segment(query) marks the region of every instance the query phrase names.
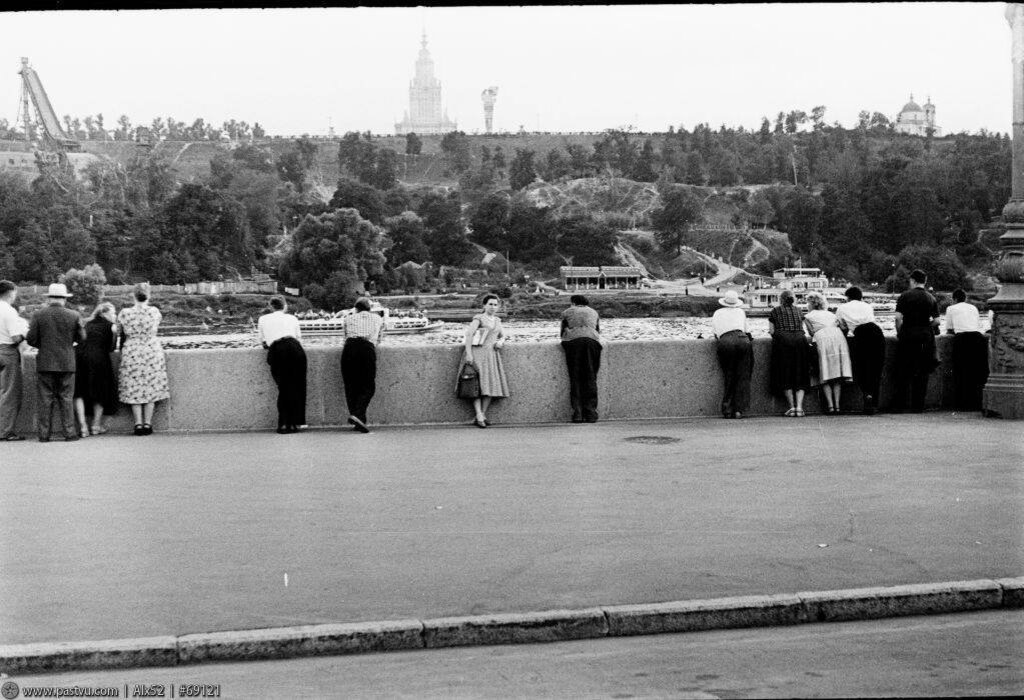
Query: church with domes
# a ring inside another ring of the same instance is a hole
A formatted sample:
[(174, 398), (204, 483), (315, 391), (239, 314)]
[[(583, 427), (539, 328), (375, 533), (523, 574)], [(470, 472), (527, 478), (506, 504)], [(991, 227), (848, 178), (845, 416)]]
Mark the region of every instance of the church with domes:
[(395, 124), (395, 135), (414, 133), (418, 135), (435, 134), (445, 134), (457, 129), (456, 123), (450, 120), (447, 114), (442, 108), (441, 83), (434, 75), (434, 64), (427, 47), (426, 33), (424, 31), (421, 42), (421, 47), (415, 66), (415, 75), (409, 86), (409, 106), (402, 121)]
[(923, 136), (927, 136), (930, 130), (931, 134), (936, 137), (941, 136), (941, 129), (935, 124), (935, 105), (931, 103), (930, 97), (923, 107), (919, 106), (914, 100), (911, 93), (910, 100), (902, 109), (898, 115), (894, 126), (895, 132)]

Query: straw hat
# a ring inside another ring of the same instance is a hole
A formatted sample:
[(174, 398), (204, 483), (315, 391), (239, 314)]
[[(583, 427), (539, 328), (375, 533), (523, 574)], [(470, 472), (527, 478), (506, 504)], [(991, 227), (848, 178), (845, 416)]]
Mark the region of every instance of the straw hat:
[(718, 299), (720, 305), (727, 307), (741, 307), (745, 305), (745, 303), (743, 299), (739, 297), (738, 293), (734, 290), (730, 290), (725, 293), (724, 297)]
[(69, 298), (73, 296), (72, 294), (68, 293), (66, 285), (61, 283), (54, 283), (49, 285), (47, 295), (50, 298)]

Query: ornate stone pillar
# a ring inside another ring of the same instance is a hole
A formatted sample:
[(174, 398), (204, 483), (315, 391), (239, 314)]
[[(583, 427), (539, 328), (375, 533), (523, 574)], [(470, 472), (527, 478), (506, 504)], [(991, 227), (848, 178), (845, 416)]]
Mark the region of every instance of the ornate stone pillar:
[(1024, 419), (1024, 3), (1008, 3), (1004, 15), (1010, 24), (1012, 35), (1013, 90), (1012, 180), (1011, 198), (1002, 211), (1007, 231), (1000, 237), (1001, 253), (996, 272), (1000, 285), (997, 295), (987, 304), (994, 312), (990, 353), (990, 377), (984, 389), (983, 408), (987, 415), (1006, 418)]

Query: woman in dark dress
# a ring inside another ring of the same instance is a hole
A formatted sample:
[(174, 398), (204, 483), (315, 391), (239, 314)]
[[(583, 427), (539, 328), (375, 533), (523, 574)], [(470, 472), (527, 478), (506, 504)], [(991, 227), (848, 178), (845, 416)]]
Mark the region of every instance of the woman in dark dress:
[[(115, 414), (117, 406), (117, 391), (110, 354), (114, 350), (115, 338), (113, 325), (116, 318), (114, 306), (108, 302), (102, 302), (96, 308), (85, 324), (86, 339), (76, 346), (76, 366), (74, 402), (82, 437), (104, 433), (108, 430), (103, 424), (103, 416)], [(87, 421), (86, 412), (87, 405), (92, 413), (91, 427)]]
[(770, 386), (773, 394), (784, 394), (789, 406), (784, 415), (788, 417), (803, 417), (805, 413), (803, 407), (803, 399), (810, 382), (811, 357), (809, 343), (803, 329), (803, 314), (794, 304), (794, 294), (789, 290), (783, 290), (780, 295), (780, 304), (771, 310), (769, 318), (769, 331), (773, 339), (770, 370)]

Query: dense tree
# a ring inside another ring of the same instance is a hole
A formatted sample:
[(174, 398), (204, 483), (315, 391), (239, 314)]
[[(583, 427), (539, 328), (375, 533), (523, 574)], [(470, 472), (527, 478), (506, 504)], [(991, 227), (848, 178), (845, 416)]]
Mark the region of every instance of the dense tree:
[(566, 258), (571, 260), (573, 265), (613, 265), (617, 263), (615, 247), (617, 241), (615, 228), (605, 222), (599, 221), (589, 214), (578, 214), (556, 218), (553, 222), (557, 237), (558, 252)]
[(508, 248), (512, 257), (518, 260), (532, 261), (542, 267), (545, 260), (552, 258), (556, 253), (558, 232), (554, 225), (548, 209), (531, 205), (520, 196), (513, 200), (510, 212), (508, 235), (509, 243)]
[(342, 138), (339, 144), (338, 157), (340, 167), (354, 178), (369, 184), (374, 178), (376, 167), (376, 149), (374, 145), (360, 136), (358, 132), (347, 132)]
[(485, 198), (473, 209), (469, 222), (473, 241), (493, 250), (503, 251), (508, 250), (510, 244), (509, 233), (511, 206), (508, 195), (504, 193), (493, 193)]
[(433, 262), (442, 265), (461, 265), (472, 248), (466, 238), (461, 212), (461, 202), (458, 191), (454, 191), (448, 195), (430, 191), (421, 198), (416, 210), (429, 230), (427, 244), (430, 250), (430, 257)]
[(369, 185), (349, 179), (340, 180), (329, 204), (332, 209), (347, 208), (352, 208), (357, 210), (363, 218), (375, 224), (381, 224), (385, 216), (385, 206), (380, 193), (377, 189)]
[(384, 229), (392, 244), (386, 253), (387, 261), (393, 268), (409, 261), (421, 263), (430, 258), (430, 252), (424, 241), (428, 234), (426, 225), (420, 217), (413, 212), (407, 211), (399, 215), (386, 218), (384, 222)]
[(536, 173), (533, 161), (535, 153), (529, 149), (517, 149), (510, 167), (509, 184), (513, 190), (520, 190), (532, 183), (536, 178)]
[(886, 281), (890, 291), (899, 292), (906, 290), (910, 273), (915, 269), (923, 269), (928, 276), (928, 285), (938, 290), (950, 291), (956, 288), (972, 289), (972, 285), (965, 266), (949, 248), (924, 245), (911, 245), (899, 251), (896, 261), (895, 273)]
[(96, 264), (90, 264), (81, 269), (72, 268), (60, 276), (60, 281), (66, 285), (68, 290), (73, 296), (75, 304), (85, 306), (90, 309), (98, 303), (103, 293), (103, 287), (107, 282), (106, 276), (102, 267)]
[(469, 139), (463, 131), (453, 131), (444, 135), (441, 140), (440, 147), (449, 169), (456, 174), (462, 173), (471, 166), (471, 149)]
[(693, 224), (699, 221), (703, 213), (703, 202), (689, 188), (674, 186), (661, 194), (662, 205), (651, 214), (652, 224), (656, 231), (655, 236), (662, 250), (680, 252), (688, 231)]
[(408, 155), (420, 155), (422, 148), (422, 139), (416, 134), (411, 132), (406, 134), (406, 144), (405, 153)]
[(306, 217), (295, 231), (292, 249), (280, 273), (286, 280), (305, 289), (313, 284), (320, 285), (325, 292), (332, 306), (348, 305), (365, 281), (381, 276), (385, 260), (384, 249), (386, 242), (381, 228), (362, 218), (357, 210), (346, 208), (319, 215)]

